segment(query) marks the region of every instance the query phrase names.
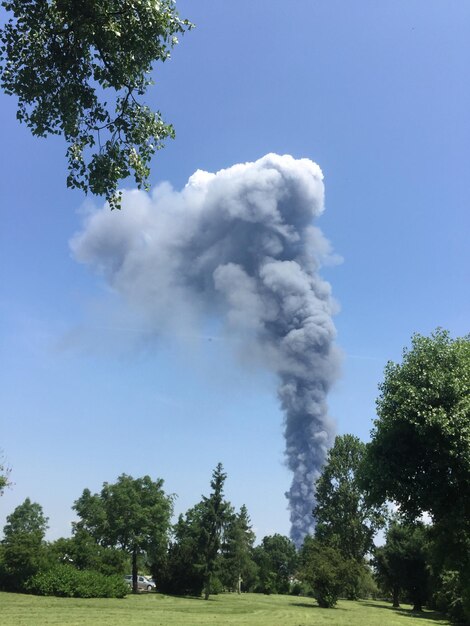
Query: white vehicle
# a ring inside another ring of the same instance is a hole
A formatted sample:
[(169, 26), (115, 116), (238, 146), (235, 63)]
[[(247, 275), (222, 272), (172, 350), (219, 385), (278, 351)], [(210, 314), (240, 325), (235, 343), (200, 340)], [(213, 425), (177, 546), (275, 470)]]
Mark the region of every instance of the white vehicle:
[[(149, 592), (155, 589), (156, 587), (154, 580), (142, 575), (137, 575), (137, 586), (139, 591), (145, 591)], [(126, 575), (124, 578), (125, 582), (132, 588), (132, 575)]]

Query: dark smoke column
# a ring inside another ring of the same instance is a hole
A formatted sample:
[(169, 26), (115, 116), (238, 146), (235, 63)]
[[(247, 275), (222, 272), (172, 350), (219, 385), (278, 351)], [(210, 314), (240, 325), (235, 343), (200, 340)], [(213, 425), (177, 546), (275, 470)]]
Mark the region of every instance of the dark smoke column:
[[(339, 358), (334, 344), (335, 330), (331, 318), (331, 305), (329, 288), (318, 276), (310, 262), (302, 266), (294, 261), (273, 264), (272, 271), (282, 272), (284, 280), (268, 284), (276, 286), (278, 313), (270, 340), (279, 347), (280, 359), (278, 393), (285, 418), (286, 462), (293, 475), (292, 485), (286, 495), (289, 502), (291, 524), (291, 537), (297, 546), (301, 545), (306, 535), (313, 532), (315, 523), (312, 513), (315, 503), (315, 484), (325, 461), (327, 451), (332, 442), (334, 428), (329, 418), (326, 399), (329, 390), (337, 377)], [(278, 286), (282, 281), (282, 289)]]
[[(315, 484), (325, 460), (327, 450), (331, 443), (331, 429), (327, 425), (325, 395), (327, 388), (324, 381), (315, 382), (284, 377), (284, 381), (279, 390), (279, 396), (286, 415), (285, 437), (286, 441), (286, 454), (288, 467), (293, 473), (293, 481), (290, 489), (286, 494), (289, 501), (291, 525), (291, 538), (299, 547), (307, 534), (312, 534), (315, 526), (312, 513), (315, 503)], [(324, 377), (320, 374), (319, 379)]]
[(285, 417), (286, 461), (294, 476), (288, 495), (293, 539), (298, 546), (314, 527), (315, 484), (332, 440), (333, 427), (328, 417), (326, 397), (337, 375), (339, 359), (334, 345), (335, 331), (332, 319), (334, 308), (329, 286), (318, 274), (322, 260), (329, 255), (329, 244), (312, 222), (323, 212), (324, 187), (321, 169), (310, 160), (269, 154), (255, 162), (238, 164), (216, 173), (197, 171), (181, 191), (174, 191), (167, 182), (156, 188), (151, 196), (134, 190), (123, 195), (123, 210), (117, 216), (104, 209), (90, 216), (83, 231), (73, 239), (72, 248), (77, 259), (93, 266), (104, 275), (109, 285), (145, 318), (149, 333), (181, 334), (198, 332), (198, 325), (217, 316), (223, 320), (227, 332), (239, 341), (226, 343), (241, 348), (244, 358), (250, 358), (275, 372), (279, 380), (278, 393)]

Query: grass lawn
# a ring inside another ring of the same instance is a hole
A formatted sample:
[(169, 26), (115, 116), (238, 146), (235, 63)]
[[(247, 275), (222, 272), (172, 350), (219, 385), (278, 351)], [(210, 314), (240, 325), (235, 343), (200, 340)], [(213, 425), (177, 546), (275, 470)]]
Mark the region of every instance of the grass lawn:
[(336, 626), (430, 626), (450, 624), (437, 614), (427, 611), (418, 616), (413, 615), (409, 606), (396, 610), (386, 603), (373, 601), (347, 602), (342, 600), (334, 609), (320, 609), (312, 599), (289, 596), (267, 596), (256, 594), (225, 594), (214, 596), (207, 602), (201, 599), (177, 598), (156, 594), (144, 594), (123, 599), (83, 599), (40, 597), (18, 594), (0, 593), (0, 622), (2, 626), (36, 626), (51, 625), (70, 626), (74, 625), (113, 626), (295, 626), (325, 625)]

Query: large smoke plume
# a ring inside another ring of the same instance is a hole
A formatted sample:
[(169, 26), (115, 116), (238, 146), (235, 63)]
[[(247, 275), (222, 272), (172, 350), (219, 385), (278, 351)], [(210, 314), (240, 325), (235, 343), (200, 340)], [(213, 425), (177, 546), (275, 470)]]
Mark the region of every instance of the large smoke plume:
[(156, 188), (151, 196), (138, 191), (125, 192), (122, 212), (98, 211), (89, 217), (82, 232), (71, 241), (76, 259), (91, 265), (104, 274), (111, 287), (133, 306), (138, 308), (157, 332), (200, 323), (208, 316), (222, 318), (228, 331), (239, 338), (244, 351), (274, 370), (279, 379), (278, 394), (285, 416), (286, 460), (294, 478), (288, 494), (293, 539), (298, 545), (314, 526), (312, 511), (315, 502), (315, 484), (332, 438), (332, 427), (327, 415), (326, 396), (337, 375), (339, 356), (334, 346), (335, 329), (331, 318), (333, 307), (329, 285), (318, 276), (318, 267), (329, 252), (329, 244), (311, 222), (323, 212), (324, 190), (321, 169), (310, 160), (270, 154), (253, 163), (239, 164), (213, 174), (197, 170), (182, 191), (174, 191), (167, 182)]

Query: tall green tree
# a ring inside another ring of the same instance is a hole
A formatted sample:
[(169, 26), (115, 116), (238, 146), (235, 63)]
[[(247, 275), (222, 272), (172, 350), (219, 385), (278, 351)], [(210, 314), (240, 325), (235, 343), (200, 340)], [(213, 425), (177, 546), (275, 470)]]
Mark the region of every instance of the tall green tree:
[(429, 338), (418, 334), (413, 336), (411, 349), (404, 350), (401, 364), (391, 362), (387, 364), (377, 403), (377, 419), (374, 423), (371, 440), (367, 447), (366, 463), (363, 482), (368, 491), (369, 499), (376, 502), (388, 500), (396, 502), (401, 512), (411, 519), (418, 519), (423, 512), (429, 512), (435, 522), (443, 521), (451, 517), (463, 521), (470, 518), (470, 336), (452, 339), (447, 331), (438, 329)]
[[(462, 588), (470, 590), (470, 336), (452, 339), (447, 331), (438, 328), (430, 337), (414, 334), (410, 350), (405, 348), (401, 363), (388, 362), (377, 402), (377, 418), (366, 453), (361, 480), (370, 502), (379, 503), (389, 500), (397, 503), (400, 513), (411, 521), (419, 519), (424, 512), (429, 513), (433, 521), (435, 541), (441, 544), (445, 569), (458, 571)], [(466, 618), (470, 621), (470, 600)]]
[[(211, 485), (211, 492), (209, 496), (203, 496), (201, 501), (186, 512), (184, 516), (180, 515), (173, 531), (173, 539), (168, 552), (168, 559), (164, 574), (163, 586), (166, 592), (187, 595), (200, 595), (203, 590), (205, 599), (209, 598), (216, 581), (223, 530), (230, 518), (231, 507), (224, 497), (223, 489), (226, 477), (222, 464), (218, 463), (212, 474)], [(157, 570), (154, 565), (151, 570), (157, 574)]]
[(413, 611), (422, 612), (422, 607), (428, 597), (429, 583), (429, 569), (427, 560), (429, 540), (429, 532), (422, 523), (410, 524), (404, 524), (394, 520), (387, 529), (385, 545), (376, 548), (374, 562), (378, 580), (383, 590), (392, 594), (394, 608), (399, 607), (400, 592), (404, 592), (406, 596), (413, 604)]
[(298, 562), (296, 549), (294, 544), (289, 538), (279, 534), (264, 537), (260, 545), (255, 547), (253, 554), (255, 562), (258, 566), (259, 585), (258, 590), (264, 593), (288, 593), (290, 586), (290, 579), (295, 574)]
[(81, 521), (74, 523), (74, 534), (86, 531), (102, 546), (119, 549), (130, 555), (132, 565), (133, 591), (137, 594), (138, 556), (150, 553), (155, 561), (159, 555), (163, 559), (167, 549), (171, 517), (173, 510), (173, 497), (165, 494), (162, 479), (153, 480), (148, 476), (135, 479), (123, 473), (114, 484), (104, 483), (100, 493), (92, 494), (88, 489), (84, 490), (82, 496), (75, 502), (73, 507)]
[(159, 589), (166, 593), (178, 595), (200, 596), (204, 586), (203, 567), (200, 545), (200, 536), (201, 520), (203, 512), (201, 503), (199, 503), (183, 514), (181, 514), (173, 528), (172, 540), (169, 546), (167, 557), (163, 567), (157, 563), (151, 564), (151, 570), (155, 579), (159, 581)]
[(46, 559), (45, 543), (44, 539), (48, 524), (48, 518), (44, 516), (41, 505), (26, 498), (24, 502), (15, 509), (7, 518), (3, 531), (4, 537), (1, 543), (2, 547), (2, 556), (4, 572), (4, 585), (13, 590), (22, 590), (27, 579), (36, 574), (45, 563)]
[(337, 549), (344, 559), (352, 559), (361, 563), (365, 556), (373, 548), (373, 539), (378, 529), (384, 525), (385, 508), (366, 502), (364, 492), (359, 483), (358, 474), (365, 452), (365, 444), (353, 435), (347, 434), (336, 437), (333, 447), (329, 450), (326, 463), (316, 485), (317, 503), (313, 512), (316, 522), (315, 536), (324, 544)]
[(336, 604), (344, 584), (347, 567), (347, 563), (342, 556), (338, 549), (324, 544), (314, 537), (307, 536), (300, 551), (299, 558), (300, 568), (299, 575), (303, 581), (307, 583), (310, 587), (313, 595), (321, 608), (332, 608)]
[(0, 84), (6, 93), (18, 97), (17, 118), (29, 127), (34, 136), (44, 137), (50, 134), (62, 135), (67, 143), (68, 170), (67, 185), (100, 195), (104, 194), (113, 209), (119, 206), (118, 182), (133, 173), (137, 185), (147, 187), (150, 160), (155, 151), (161, 148), (165, 139), (174, 136), (174, 128), (163, 121), (160, 112), (152, 110), (140, 101), (151, 82), (150, 73), (154, 62), (169, 60), (171, 50), (178, 41), (177, 36), (193, 26), (186, 20), (180, 19), (172, 0), (8, 0), (0, 2), (10, 16), (0, 33)]
[(209, 496), (203, 496), (201, 507), (202, 512), (200, 520), (199, 545), (200, 554), (202, 558), (203, 584), (204, 598), (208, 599), (211, 592), (212, 581), (216, 570), (217, 558), (221, 545), (221, 536), (223, 527), (227, 520), (229, 505), (224, 498), (223, 488), (227, 476), (223, 469), (222, 463), (218, 463), (212, 474), (211, 485), (212, 490)]
[(252, 588), (255, 584), (257, 567), (253, 559), (253, 549), (255, 538), (247, 508), (244, 504), (238, 513), (232, 512), (224, 527), (220, 558), (220, 578), (224, 587), (240, 594), (243, 586), (244, 589)]

